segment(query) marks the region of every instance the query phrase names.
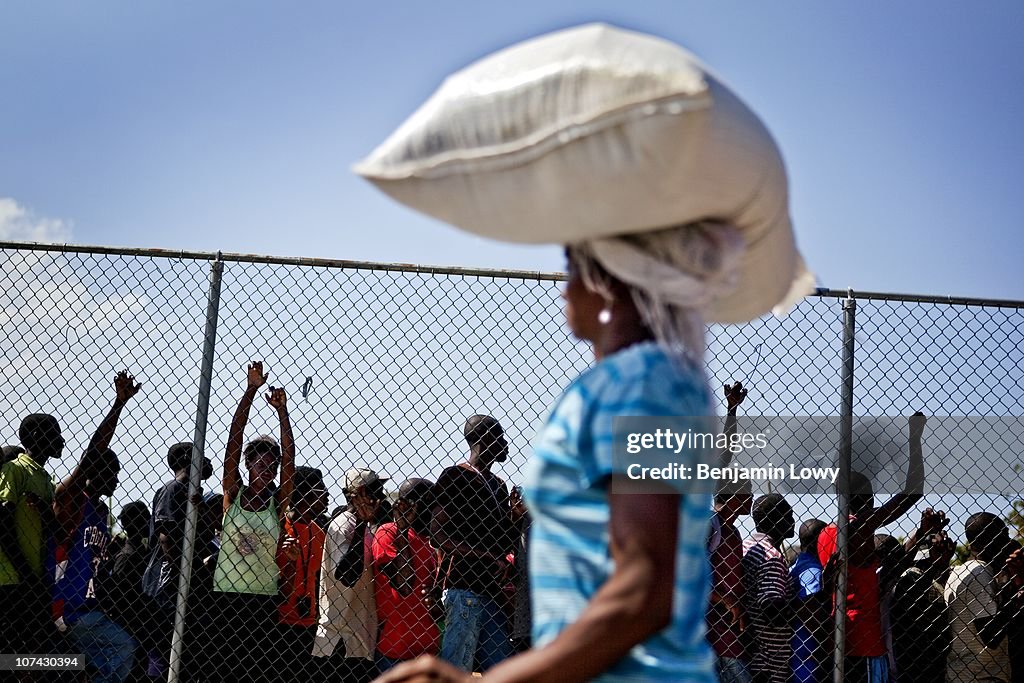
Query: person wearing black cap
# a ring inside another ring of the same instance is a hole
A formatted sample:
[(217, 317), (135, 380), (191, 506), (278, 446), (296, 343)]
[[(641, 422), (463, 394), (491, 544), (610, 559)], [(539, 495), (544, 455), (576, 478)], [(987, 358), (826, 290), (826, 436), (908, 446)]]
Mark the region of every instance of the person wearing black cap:
[[(174, 476), (154, 492), (149, 525), (149, 556), (142, 578), (141, 589), (147, 603), (144, 611), (146, 615), (143, 644), (149, 653), (151, 668), (155, 670), (166, 670), (174, 617), (175, 601), (188, 500), (189, 478), (194, 445), (189, 442), (177, 442), (168, 447), (166, 463)], [(213, 475), (211, 460), (203, 456), (200, 479), (205, 480)]]

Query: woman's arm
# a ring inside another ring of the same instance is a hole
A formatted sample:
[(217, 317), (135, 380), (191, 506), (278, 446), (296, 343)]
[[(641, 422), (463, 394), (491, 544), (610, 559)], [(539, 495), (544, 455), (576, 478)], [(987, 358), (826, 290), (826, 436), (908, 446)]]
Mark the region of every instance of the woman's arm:
[(281, 484), (277, 494), (277, 506), (279, 517), (283, 521), (291, 500), (294, 482), (295, 464), (295, 446), (293, 434), (288, 412), (285, 389), (272, 387), (266, 397), (267, 401), (277, 412), (279, 416), (282, 458), (281, 467)]
[[(485, 678), (492, 682), (520, 681), (557, 682), (588, 680), (609, 669), (626, 655), (630, 649), (669, 625), (671, 617), (680, 496), (674, 493), (654, 494), (641, 492), (650, 490), (650, 482), (640, 484), (624, 478), (614, 481), (615, 494), (610, 495), (610, 516), (611, 552), (616, 570), (592, 598), (580, 617), (547, 646), (510, 659), (487, 672)], [(384, 683), (419, 681), (470, 681), (469, 675), (434, 658), (421, 658), (391, 670), (378, 680)]]
[(226, 513), (240, 490), (241, 480), (239, 469), (242, 453), (244, 433), (253, 401), (260, 387), (266, 383), (268, 375), (263, 373), (263, 365), (261, 361), (256, 361), (249, 364), (247, 370), (247, 383), (245, 391), (236, 410), (230, 427), (226, 449), (222, 484), (224, 495), (223, 508)]

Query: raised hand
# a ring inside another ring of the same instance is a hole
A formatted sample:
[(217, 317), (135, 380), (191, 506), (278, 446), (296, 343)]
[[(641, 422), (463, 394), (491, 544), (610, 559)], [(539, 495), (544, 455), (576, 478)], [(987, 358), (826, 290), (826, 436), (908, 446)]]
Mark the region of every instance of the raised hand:
[(517, 486), (512, 489), (510, 496), (510, 510), (511, 518), (514, 522), (518, 522), (527, 516), (527, 508), (525, 502), (522, 497), (521, 489)]
[(269, 405), (276, 409), (279, 413), (287, 410), (287, 400), (286, 393), (284, 388), (271, 386), (265, 397)]
[(727, 409), (730, 411), (735, 410), (743, 401), (746, 397), (748, 392), (743, 386), (741, 382), (738, 381), (731, 385), (724, 383), (724, 392), (727, 402)]
[(264, 374), (262, 361), (252, 361), (247, 367), (247, 387), (253, 390), (258, 389), (264, 385), (267, 381), (269, 373)]
[(1024, 549), (1018, 548), (1011, 553), (1004, 564), (1005, 572), (1009, 575), (1016, 585), (1020, 586), (1024, 581)]
[(922, 412), (918, 411), (911, 416), (909, 420), (909, 431), (911, 439), (919, 439), (922, 437), (927, 418)]
[(929, 549), (929, 561), (946, 569), (955, 554), (956, 548), (955, 543), (950, 539), (945, 531), (938, 531), (931, 537)]
[(280, 546), (281, 551), (290, 561), (294, 562), (298, 560), (300, 556), (300, 550), (297, 539), (293, 536), (287, 534), (283, 539)]
[(932, 508), (927, 508), (922, 513), (919, 528), (919, 538), (923, 539), (937, 533), (946, 527), (949, 521), (946, 516), (945, 512), (933, 510)]
[(129, 374), (127, 370), (123, 370), (117, 373), (114, 379), (114, 384), (117, 403), (124, 405), (140, 391), (141, 383), (136, 383), (133, 376)]

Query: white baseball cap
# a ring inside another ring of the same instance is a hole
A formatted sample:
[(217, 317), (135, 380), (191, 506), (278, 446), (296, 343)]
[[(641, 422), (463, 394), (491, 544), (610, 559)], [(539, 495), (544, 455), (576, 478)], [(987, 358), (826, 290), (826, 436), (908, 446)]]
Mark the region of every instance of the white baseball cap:
[(355, 491), (362, 487), (370, 486), (376, 483), (383, 483), (389, 479), (380, 477), (375, 471), (364, 468), (352, 468), (347, 471), (344, 477), (343, 484), (344, 491)]

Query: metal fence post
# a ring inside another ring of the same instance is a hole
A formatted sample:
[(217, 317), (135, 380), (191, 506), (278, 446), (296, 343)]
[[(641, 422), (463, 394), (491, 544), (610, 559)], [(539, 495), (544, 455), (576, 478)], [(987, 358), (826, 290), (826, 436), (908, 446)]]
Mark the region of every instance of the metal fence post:
[(198, 519), (198, 508), (193, 502), (200, 490), (202, 465), (204, 453), (209, 408), (223, 266), (222, 254), (218, 252), (210, 270), (208, 301), (195, 424), (191, 465), (189, 478), (188, 499), (178, 586), (173, 636), (169, 664), (169, 683), (176, 683), (179, 679), (182, 656), (188, 597), (191, 579), (195, 537)]
[(844, 682), (845, 672), (846, 614), (849, 544), (850, 476), (852, 449), (852, 431), (854, 388), (854, 366), (856, 301), (851, 288), (843, 302), (843, 334), (841, 404), (841, 424), (840, 465), (842, 474), (838, 491), (837, 546), (843, 559), (836, 585), (835, 608), (835, 653), (834, 682), (840, 683)]

